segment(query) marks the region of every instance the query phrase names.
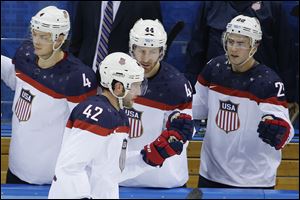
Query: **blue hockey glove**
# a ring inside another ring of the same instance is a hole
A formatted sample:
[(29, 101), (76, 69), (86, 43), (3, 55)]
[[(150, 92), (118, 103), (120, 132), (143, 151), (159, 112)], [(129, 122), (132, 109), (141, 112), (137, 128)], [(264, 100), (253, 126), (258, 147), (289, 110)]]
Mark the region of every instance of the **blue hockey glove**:
[(192, 139), (194, 126), (192, 118), (190, 115), (183, 113), (178, 112), (180, 111), (175, 111), (169, 115), (166, 125), (167, 130), (175, 130), (180, 133), (183, 138), (183, 139), (184, 144), (187, 140), (191, 140)]
[(277, 150), (282, 149), (285, 144), (289, 136), (290, 132), (290, 125), (284, 120), (273, 115), (265, 115), (267, 116), (263, 116), (263, 120), (259, 123), (257, 132), (259, 133), (259, 137), (265, 142), (273, 147)]

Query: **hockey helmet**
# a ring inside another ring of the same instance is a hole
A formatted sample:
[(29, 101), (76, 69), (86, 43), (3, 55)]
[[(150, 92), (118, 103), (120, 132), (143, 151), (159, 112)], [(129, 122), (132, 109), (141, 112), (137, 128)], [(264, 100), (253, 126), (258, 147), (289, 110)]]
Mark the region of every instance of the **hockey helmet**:
[(226, 31), (223, 37), (223, 45), (227, 38), (228, 34), (233, 33), (241, 35), (248, 36), (250, 39), (252, 49), (256, 43), (257, 44), (262, 38), (262, 33), (260, 24), (257, 18), (253, 17), (250, 17), (242, 15), (238, 15), (229, 22), (226, 27)]
[(124, 98), (127, 94), (131, 88), (131, 84), (135, 83), (136, 82), (142, 82), (141, 92), (144, 93), (147, 87), (147, 85), (144, 81), (144, 69), (139, 65), (135, 59), (124, 53), (118, 52), (114, 52), (116, 53), (112, 53), (105, 57), (103, 61), (101, 62), (99, 66), (100, 76), (101, 81), (100, 82), (102, 86), (109, 89), (111, 93), (115, 96), (115, 95), (112, 88), (112, 84), (114, 80), (115, 80), (122, 83), (124, 87), (125, 91), (124, 95), (121, 97), (115, 97), (120, 98)]
[(162, 24), (161, 23), (158, 19), (154, 20), (152, 20), (148, 19), (144, 20), (141, 18), (135, 23), (133, 27), (130, 31), (129, 51), (132, 57), (133, 55), (133, 45), (135, 45), (143, 47), (162, 47), (162, 52), (160, 58), (160, 60), (162, 60), (164, 56), (166, 49), (167, 35)]
[(52, 37), (52, 41), (55, 42), (57, 38), (58, 38), (60, 34), (64, 34), (66, 40), (70, 29), (70, 20), (68, 12), (66, 10), (58, 9), (57, 7), (53, 6), (48, 6), (39, 11), (36, 15), (32, 17), (31, 22), (31, 29), (38, 30), (38, 31), (47, 32), (51, 33)]

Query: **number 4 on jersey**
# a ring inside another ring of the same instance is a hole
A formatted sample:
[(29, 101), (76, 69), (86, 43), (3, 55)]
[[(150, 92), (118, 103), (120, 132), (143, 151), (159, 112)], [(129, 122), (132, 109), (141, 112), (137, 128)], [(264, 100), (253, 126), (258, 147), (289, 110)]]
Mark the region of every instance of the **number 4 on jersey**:
[(192, 97), (192, 89), (190, 84), (189, 82), (189, 88), (186, 83), (185, 85), (185, 88), (187, 97)]
[(91, 87), (91, 83), (88, 78), (87, 79), (85, 73), (82, 74), (83, 82), (83, 86), (85, 87), (86, 86)]

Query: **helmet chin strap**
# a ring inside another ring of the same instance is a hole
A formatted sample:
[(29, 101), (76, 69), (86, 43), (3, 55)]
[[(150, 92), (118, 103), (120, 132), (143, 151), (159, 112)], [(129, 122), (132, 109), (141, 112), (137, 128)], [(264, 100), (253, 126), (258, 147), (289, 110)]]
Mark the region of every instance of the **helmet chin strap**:
[[(252, 38), (250, 38), (251, 44), (252, 46), (250, 51), (249, 54), (248, 58), (243, 62), (240, 64), (236, 66), (239, 67), (243, 65), (249, 61), (252, 56), (253, 58), (253, 56), (257, 50), (257, 47), (253, 47), (254, 45), (254, 41), (253, 43)], [(229, 64), (231, 64), (228, 54), (227, 48), (226, 47), (226, 43), (225, 45), (227, 37), (228, 36), (227, 33), (223, 33), (222, 40), (223, 44), (223, 48), (225, 52), (225, 54), (227, 58)]]
[[(242, 63), (238, 65), (239, 67), (243, 65), (249, 61), (253, 56), (255, 54), (256, 50), (253, 49), (255, 48), (252, 48), (249, 53), (249, 55), (247, 59)], [(252, 54), (252, 52), (253, 52), (253, 53)]]
[(118, 98), (119, 105), (120, 109), (123, 109), (124, 108), (123, 103), (123, 98)]
[(38, 58), (40, 59), (44, 62), (46, 62), (52, 59), (55, 54), (60, 48), (63, 44), (64, 42), (63, 40), (62, 42), (56, 49), (55, 47), (55, 43), (57, 42), (53, 43), (52, 49), (53, 51), (50, 57), (46, 59), (44, 59), (40, 57)]
[[(255, 47), (252, 47), (249, 53), (249, 55), (247, 59), (243, 62), (240, 64), (236, 66), (239, 67), (243, 65), (249, 61), (253, 56), (255, 54), (256, 50), (255, 49), (254, 51)], [(227, 59), (229, 63), (230, 65), (231, 63), (229, 57), (227, 53), (227, 50), (226, 52)]]
[(116, 95), (113, 90), (111, 86), (109, 86), (109, 89), (112, 95), (118, 99), (118, 101), (120, 109), (123, 109), (124, 108), (123, 104), (123, 100), (128, 93), (128, 90), (125, 90), (125, 92), (123, 96), (121, 96), (121, 97)]

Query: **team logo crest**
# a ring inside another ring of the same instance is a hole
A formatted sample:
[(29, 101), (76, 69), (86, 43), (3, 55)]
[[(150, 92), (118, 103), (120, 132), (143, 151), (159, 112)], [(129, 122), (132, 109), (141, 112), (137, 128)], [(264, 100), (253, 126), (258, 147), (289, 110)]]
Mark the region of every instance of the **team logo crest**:
[(140, 137), (143, 133), (143, 129), (142, 122), (141, 117), (142, 119), (142, 113), (144, 112), (138, 111), (133, 108), (130, 109), (126, 108), (125, 111), (129, 119), (130, 129), (129, 137), (131, 138), (135, 138)]
[(261, 2), (259, 1), (255, 2), (254, 2), (251, 7), (252, 7), (253, 10), (256, 11), (261, 9)]
[(125, 59), (124, 58), (120, 58), (119, 63), (121, 65), (125, 65)]
[(32, 102), (34, 97), (35, 96), (31, 94), (29, 90), (26, 90), (22, 88), (19, 98), (15, 106), (15, 113), (19, 121), (25, 121), (29, 120), (31, 113)]
[(221, 101), (220, 99), (220, 107), (215, 120), (218, 127), (222, 129), (227, 133), (237, 130), (240, 126), (240, 121), (238, 115), (238, 105), (240, 104), (235, 104), (230, 101), (231, 100), (225, 101)]

